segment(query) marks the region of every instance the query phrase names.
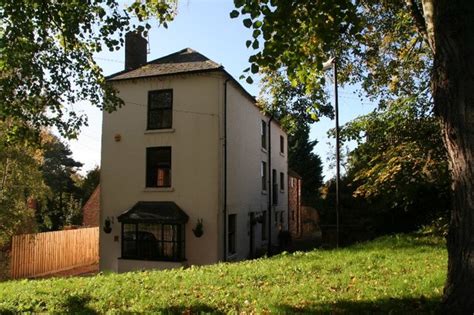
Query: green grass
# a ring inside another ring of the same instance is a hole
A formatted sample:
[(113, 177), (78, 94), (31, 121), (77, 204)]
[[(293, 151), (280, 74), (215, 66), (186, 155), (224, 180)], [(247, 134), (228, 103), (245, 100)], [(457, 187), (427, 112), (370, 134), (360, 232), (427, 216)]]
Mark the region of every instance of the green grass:
[(183, 312), (236, 313), (266, 312), (289, 313), (297, 312), (318, 313), (432, 313), (437, 311), (446, 274), (447, 256), (444, 241), (438, 238), (409, 235), (399, 235), (380, 238), (374, 241), (338, 250), (317, 250), (306, 253), (283, 254), (274, 257), (236, 263), (229, 263), (203, 267), (195, 267), (182, 270), (136, 272), (123, 274), (101, 274), (93, 277), (59, 278), (43, 280), (25, 280), (0, 283), (0, 313), (19, 312), (45, 312), (62, 313), (66, 312), (101, 313), (145, 312), (179, 313)]

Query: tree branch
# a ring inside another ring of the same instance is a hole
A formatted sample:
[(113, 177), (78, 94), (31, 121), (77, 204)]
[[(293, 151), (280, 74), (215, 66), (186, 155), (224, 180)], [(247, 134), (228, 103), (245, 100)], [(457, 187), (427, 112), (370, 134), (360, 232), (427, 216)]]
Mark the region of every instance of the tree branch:
[(424, 39), (434, 54), (435, 51), (434, 46), (431, 40), (430, 39), (426, 26), (426, 22), (424, 17), (418, 6), (415, 1), (416, 0), (405, 0), (405, 2), (414, 20), (415, 24), (415, 26), (420, 34)]

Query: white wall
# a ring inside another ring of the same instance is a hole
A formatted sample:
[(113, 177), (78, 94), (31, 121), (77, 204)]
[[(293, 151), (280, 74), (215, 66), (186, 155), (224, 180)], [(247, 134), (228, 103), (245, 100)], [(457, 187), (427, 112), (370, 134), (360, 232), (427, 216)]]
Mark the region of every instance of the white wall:
[[(267, 191), (263, 193), (261, 182), (261, 162), (266, 161), (268, 169), (268, 150), (262, 150), (261, 143), (261, 121), (265, 120), (268, 126), (269, 117), (264, 116), (248, 97), (245, 97), (243, 92), (233, 84), (229, 84), (228, 93), (228, 118), (227, 122), (228, 130), (227, 148), (228, 152), (228, 214), (237, 214), (237, 254), (230, 259), (244, 259), (248, 257), (250, 249), (250, 232), (251, 226), (249, 213), (253, 212), (257, 214), (267, 210), (267, 227), (268, 225), (268, 210), (269, 188), (267, 183)], [(271, 124), (271, 148), (272, 154), (271, 167), (277, 170), (278, 182), (280, 171), (287, 175), (287, 161), (286, 134), (274, 120)], [(278, 191), (278, 206), (272, 206), (272, 219), (270, 223), (273, 237), (272, 244), (277, 245), (278, 227), (274, 225), (274, 211), (284, 211), (284, 229), (286, 229), (288, 198), (286, 186), (283, 192)], [(267, 241), (262, 242), (261, 231), (261, 224), (254, 225), (255, 233), (255, 248), (267, 248)], [(285, 153), (280, 155), (280, 135), (284, 135), (285, 143)], [(267, 181), (269, 175), (267, 170)]]
[[(209, 73), (200, 75), (185, 75), (162, 78), (131, 80), (114, 83), (126, 105), (112, 114), (104, 113), (102, 138), (101, 201), (100, 268), (117, 271), (144, 267), (143, 262), (127, 260), (126, 265), (119, 266), (121, 226), (116, 218), (139, 201), (173, 201), (187, 213), (190, 219), (186, 226), (186, 251), (187, 265), (215, 263), (223, 258), (224, 235), (223, 226), (223, 183), (224, 83), (226, 78), (223, 73)], [(287, 186), (282, 192), (278, 191), (279, 201), (277, 206), (272, 206), (272, 220), (268, 221), (269, 186), (266, 193), (262, 192), (260, 175), (261, 161), (268, 161), (268, 151), (262, 150), (260, 131), (262, 118), (268, 123), (269, 117), (264, 116), (249, 97), (230, 81), (227, 92), (227, 177), (227, 214), (237, 214), (237, 253), (227, 259), (241, 260), (248, 257), (250, 248), (250, 212), (257, 214), (267, 210), (267, 226), (271, 225), (273, 235), (272, 244), (277, 245), (278, 226), (274, 225), (274, 211), (284, 211), (284, 229), (287, 229)], [(146, 148), (155, 146), (172, 146), (172, 189), (145, 189)], [(173, 130), (166, 132), (146, 132), (148, 90), (173, 89)], [(279, 173), (283, 172), (287, 177), (287, 156), (286, 135), (274, 120), (271, 125), (272, 167), (276, 169), (279, 183)], [(261, 223), (254, 226), (255, 249), (267, 248), (267, 241), (261, 242)], [(203, 219), (204, 235), (197, 239), (192, 232), (199, 217)], [(107, 216), (113, 220), (112, 233), (106, 234), (101, 230)], [(280, 155), (280, 134), (285, 137), (285, 153)], [(165, 268), (168, 264), (147, 264)], [(121, 135), (121, 141), (115, 141), (115, 135)], [(267, 169), (267, 178), (272, 174)]]
[[(120, 97), (127, 103), (124, 107), (110, 114), (104, 113), (103, 122), (101, 168), (101, 204), (100, 269), (118, 270), (117, 259), (121, 254), (120, 242), (121, 224), (116, 220), (118, 216), (139, 201), (173, 201), (187, 213), (190, 218), (186, 226), (186, 257), (189, 264), (206, 264), (215, 262), (219, 259), (218, 248), (222, 242), (218, 242), (219, 177), (219, 105), (222, 99), (220, 81), (210, 75), (193, 75), (123, 81), (112, 83), (120, 92)], [(173, 89), (173, 131), (146, 133), (147, 105), (148, 90)], [(145, 188), (146, 172), (146, 148), (155, 146), (172, 146), (172, 189)], [(197, 239), (192, 232), (198, 218), (203, 218), (204, 235)], [(112, 233), (106, 234), (101, 230), (107, 216), (113, 220)], [(119, 142), (114, 141), (116, 135), (122, 136)]]

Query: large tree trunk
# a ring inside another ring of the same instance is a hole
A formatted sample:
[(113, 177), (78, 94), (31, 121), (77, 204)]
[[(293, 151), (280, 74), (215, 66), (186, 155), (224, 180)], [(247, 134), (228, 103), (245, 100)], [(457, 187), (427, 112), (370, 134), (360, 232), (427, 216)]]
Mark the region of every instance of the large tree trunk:
[(444, 139), (449, 157), (452, 179), (453, 198), (450, 227), (447, 240), (448, 254), (448, 273), (444, 293), (444, 303), (445, 311), (454, 314), (474, 314), (474, 162), (473, 158), (474, 140), (474, 0), (432, 0), (427, 2), (432, 3), (433, 13), (432, 20), (434, 28), (434, 41), (435, 53), (432, 85), (436, 112), (442, 120), (444, 133)]

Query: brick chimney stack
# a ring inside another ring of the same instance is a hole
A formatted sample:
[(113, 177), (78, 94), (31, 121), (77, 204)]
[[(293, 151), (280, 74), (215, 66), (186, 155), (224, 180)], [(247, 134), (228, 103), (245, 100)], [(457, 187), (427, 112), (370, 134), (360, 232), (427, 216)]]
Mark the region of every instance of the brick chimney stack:
[(130, 70), (135, 69), (143, 65), (147, 62), (147, 40), (142, 37), (142, 29), (138, 29), (137, 31), (128, 32), (125, 36), (125, 70)]

